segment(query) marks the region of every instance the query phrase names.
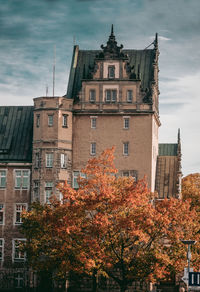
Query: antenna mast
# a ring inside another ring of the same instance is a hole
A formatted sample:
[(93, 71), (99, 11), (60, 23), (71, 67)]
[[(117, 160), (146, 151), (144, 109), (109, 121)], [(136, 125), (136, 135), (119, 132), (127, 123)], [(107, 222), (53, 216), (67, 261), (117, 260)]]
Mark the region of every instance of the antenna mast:
[(48, 95), (48, 83), (46, 86), (46, 98)]
[(54, 56), (53, 71), (53, 96), (54, 98), (55, 84), (55, 72), (56, 58), (56, 46), (54, 46)]

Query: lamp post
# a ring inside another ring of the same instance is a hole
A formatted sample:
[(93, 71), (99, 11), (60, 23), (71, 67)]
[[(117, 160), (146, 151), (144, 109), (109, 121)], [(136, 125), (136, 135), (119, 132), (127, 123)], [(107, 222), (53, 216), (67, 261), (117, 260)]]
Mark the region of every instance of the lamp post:
[(191, 255), (190, 246), (195, 244), (197, 242), (194, 240), (181, 240), (181, 241), (183, 244), (188, 245), (187, 257), (188, 265), (188, 292), (189, 290), (189, 279), (190, 265)]

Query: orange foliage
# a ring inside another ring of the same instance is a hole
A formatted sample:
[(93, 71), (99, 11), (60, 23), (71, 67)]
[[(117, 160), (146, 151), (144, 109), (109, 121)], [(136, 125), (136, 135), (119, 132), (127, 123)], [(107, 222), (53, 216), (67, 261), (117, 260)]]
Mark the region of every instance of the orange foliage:
[[(182, 271), (186, 263), (186, 251), (180, 239), (197, 239), (197, 218), (196, 211), (190, 208), (190, 202), (176, 199), (167, 199), (160, 201), (152, 200), (153, 196), (148, 189), (145, 180), (136, 181), (130, 177), (119, 177), (113, 163), (114, 157), (114, 148), (105, 151), (97, 158), (91, 159), (82, 171), (87, 177), (79, 179), (79, 190), (74, 190), (66, 182), (58, 186), (63, 195), (63, 203), (54, 199), (51, 206), (34, 205), (31, 211), (25, 214), (23, 228), (27, 238), (27, 249), (29, 262), (37, 269), (46, 267), (57, 270), (60, 274), (65, 275), (66, 271), (71, 270), (81, 273), (91, 274), (95, 270), (102, 274), (113, 278), (119, 285), (123, 292), (133, 281), (144, 280), (156, 281), (157, 279), (170, 278), (176, 273)], [(40, 253), (46, 257), (44, 261), (37, 261)]]

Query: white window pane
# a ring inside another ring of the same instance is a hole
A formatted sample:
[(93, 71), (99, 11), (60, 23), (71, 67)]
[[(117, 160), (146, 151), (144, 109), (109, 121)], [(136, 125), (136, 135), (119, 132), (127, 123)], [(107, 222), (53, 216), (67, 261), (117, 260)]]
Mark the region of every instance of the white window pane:
[(53, 126), (53, 115), (48, 115), (48, 126)]
[(127, 93), (127, 102), (132, 102), (133, 96), (133, 91), (132, 90), (128, 90)]
[(53, 167), (53, 153), (47, 153), (46, 156), (46, 167)]
[(91, 118), (91, 128), (96, 128), (96, 118)]

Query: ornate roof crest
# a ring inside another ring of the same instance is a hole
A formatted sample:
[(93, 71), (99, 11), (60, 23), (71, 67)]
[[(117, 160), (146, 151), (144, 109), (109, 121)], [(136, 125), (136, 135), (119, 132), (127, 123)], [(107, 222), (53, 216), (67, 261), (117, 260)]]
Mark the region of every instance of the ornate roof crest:
[(113, 30), (113, 25), (112, 23), (111, 29), (111, 33), (107, 42), (107, 46), (101, 45), (102, 50), (103, 50), (97, 57), (97, 58), (104, 59), (127, 59), (127, 57), (122, 51), (123, 45), (117, 46), (117, 41), (115, 40), (115, 36)]

